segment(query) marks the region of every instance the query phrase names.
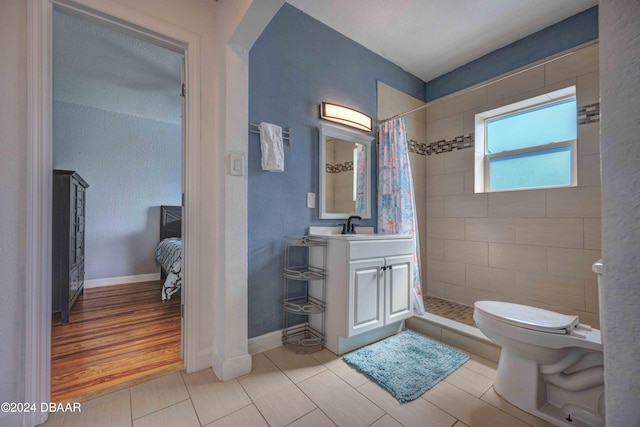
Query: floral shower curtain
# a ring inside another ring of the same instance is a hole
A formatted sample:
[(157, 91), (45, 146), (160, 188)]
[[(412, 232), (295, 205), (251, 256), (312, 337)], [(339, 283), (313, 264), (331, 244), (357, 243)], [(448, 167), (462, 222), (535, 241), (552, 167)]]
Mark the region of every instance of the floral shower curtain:
[(409, 160), (407, 134), (406, 130), (407, 124), (404, 118), (387, 121), (379, 125), (378, 166), (378, 232), (382, 234), (412, 234), (414, 238), (414, 309), (420, 314), (424, 314), (424, 307), (422, 296), (420, 274), (420, 261), (418, 227), (415, 206), (415, 202), (411, 170)]

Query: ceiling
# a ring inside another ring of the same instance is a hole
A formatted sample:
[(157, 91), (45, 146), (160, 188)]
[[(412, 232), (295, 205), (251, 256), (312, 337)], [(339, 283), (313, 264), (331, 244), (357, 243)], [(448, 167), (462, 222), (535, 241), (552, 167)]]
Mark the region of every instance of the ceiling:
[(320, 0), (286, 0), (290, 4), (418, 77), (426, 82), (502, 47), (596, 5), (598, 0)]
[(61, 101), (173, 124), (180, 124), (182, 111), (181, 90), (181, 71), (183, 55), (107, 28), (54, 10), (53, 19), (53, 100)]
[[(423, 80), (428, 81), (495, 50), (597, 4), (596, 0), (286, 0), (292, 5), (399, 66)], [(54, 100), (67, 102), (174, 124), (181, 123), (181, 67), (183, 55), (87, 21), (55, 11), (53, 18), (53, 63), (54, 71), (53, 94)]]

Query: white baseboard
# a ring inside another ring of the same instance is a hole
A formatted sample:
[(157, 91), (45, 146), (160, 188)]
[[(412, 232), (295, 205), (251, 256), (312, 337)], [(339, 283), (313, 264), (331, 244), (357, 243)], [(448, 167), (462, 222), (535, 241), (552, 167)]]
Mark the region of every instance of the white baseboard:
[(216, 377), (222, 381), (226, 381), (233, 378), (250, 373), (252, 365), (252, 359), (249, 354), (245, 354), (232, 358), (227, 359), (225, 360), (220, 357), (220, 355), (213, 351), (212, 356), (211, 366)]
[[(231, 359), (223, 360), (220, 355), (210, 349), (205, 353), (204, 351), (199, 359), (199, 364), (195, 367), (187, 367), (187, 372), (204, 369), (210, 365), (216, 376), (223, 381), (232, 378), (249, 373), (251, 370), (251, 356), (282, 345), (282, 330), (277, 330), (248, 340), (248, 353)], [(204, 358), (209, 357), (206, 362)]]
[(99, 279), (85, 280), (84, 284), (84, 288), (92, 288), (122, 284), (144, 282), (149, 281), (160, 280), (160, 273), (154, 273), (150, 274), (146, 274), (130, 276), (115, 277)]
[(263, 335), (251, 338), (248, 341), (248, 352), (251, 356), (273, 348), (278, 347), (282, 345), (282, 330), (278, 330)]
[[(185, 372), (188, 374), (212, 367), (212, 360), (213, 350), (211, 346), (200, 351), (193, 357), (191, 357), (191, 361), (184, 359), (185, 368)], [(190, 357), (186, 354), (187, 358)]]

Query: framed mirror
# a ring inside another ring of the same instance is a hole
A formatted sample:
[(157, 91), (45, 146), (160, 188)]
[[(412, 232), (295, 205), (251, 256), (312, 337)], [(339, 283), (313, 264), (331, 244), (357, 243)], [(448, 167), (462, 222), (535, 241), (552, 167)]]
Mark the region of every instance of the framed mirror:
[(322, 124), (319, 129), (319, 215), (321, 219), (336, 219), (347, 218), (352, 215), (357, 215), (363, 218), (371, 218), (371, 145), (372, 137), (351, 131)]

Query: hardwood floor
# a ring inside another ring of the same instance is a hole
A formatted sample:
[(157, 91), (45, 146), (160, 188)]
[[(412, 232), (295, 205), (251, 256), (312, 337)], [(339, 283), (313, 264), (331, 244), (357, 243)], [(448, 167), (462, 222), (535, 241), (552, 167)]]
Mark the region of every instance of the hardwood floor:
[(59, 314), (54, 316), (52, 324), (51, 399), (55, 402), (74, 400), (79, 401), (99, 396), (100, 391), (109, 392), (120, 386), (125, 387), (137, 382), (183, 369), (183, 362), (180, 356), (181, 325), (180, 320), (180, 295), (176, 294), (164, 304), (161, 300), (162, 281), (147, 282), (86, 289), (71, 309), (70, 324), (63, 325)]

